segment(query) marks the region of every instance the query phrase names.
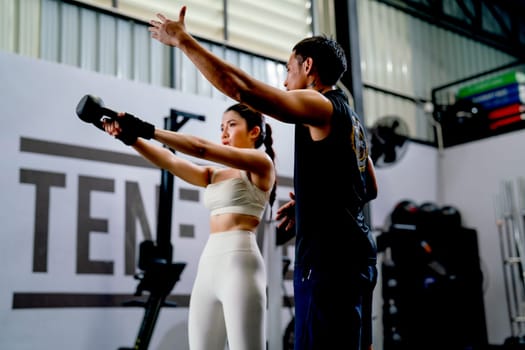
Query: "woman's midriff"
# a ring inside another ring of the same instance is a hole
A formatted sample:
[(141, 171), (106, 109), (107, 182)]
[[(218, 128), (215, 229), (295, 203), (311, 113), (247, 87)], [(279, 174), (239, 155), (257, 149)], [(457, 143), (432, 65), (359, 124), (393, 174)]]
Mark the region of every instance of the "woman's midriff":
[(259, 223), (259, 219), (254, 216), (242, 214), (227, 213), (227, 214), (214, 215), (210, 217), (210, 231), (213, 235), (213, 233), (229, 231), (237, 230), (241, 230), (246, 231), (255, 232), (256, 228)]

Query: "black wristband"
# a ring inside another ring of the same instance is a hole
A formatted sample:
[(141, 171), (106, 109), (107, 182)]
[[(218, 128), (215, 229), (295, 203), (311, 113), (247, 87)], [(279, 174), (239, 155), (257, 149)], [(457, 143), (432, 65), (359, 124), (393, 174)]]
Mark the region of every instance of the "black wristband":
[(149, 139), (153, 138), (155, 129), (154, 125), (146, 122), (128, 113), (126, 113), (123, 117), (117, 118), (117, 120), (121, 128), (121, 131), (117, 138), (127, 145), (133, 145), (136, 141), (138, 137)]

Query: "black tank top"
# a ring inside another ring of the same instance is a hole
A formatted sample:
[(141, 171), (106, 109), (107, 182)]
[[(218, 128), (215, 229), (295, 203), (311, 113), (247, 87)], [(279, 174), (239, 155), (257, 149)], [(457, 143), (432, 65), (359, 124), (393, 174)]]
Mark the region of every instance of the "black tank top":
[(294, 185), (296, 200), (296, 264), (305, 265), (327, 265), (340, 264), (341, 260), (352, 261), (353, 263), (364, 264), (374, 260), (376, 255), (375, 242), (365, 221), (362, 209), (369, 200), (366, 193), (366, 169), (369, 149), (365, 130), (354, 111), (350, 108), (347, 98), (341, 90), (332, 90), (324, 94), (332, 103), (334, 109), (330, 134), (322, 140), (313, 141), (306, 127), (298, 124), (295, 128)]

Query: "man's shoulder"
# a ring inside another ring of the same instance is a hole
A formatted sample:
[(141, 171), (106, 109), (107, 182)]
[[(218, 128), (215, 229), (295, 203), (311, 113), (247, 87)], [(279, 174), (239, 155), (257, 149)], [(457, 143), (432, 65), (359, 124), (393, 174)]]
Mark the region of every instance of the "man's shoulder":
[(351, 114), (355, 113), (346, 94), (342, 89), (336, 88), (337, 89), (330, 90), (324, 93), (324, 96), (331, 101), (334, 108), (334, 113), (347, 114)]
[(342, 89), (338, 88), (334, 88), (334, 89), (329, 90), (324, 93), (325, 96), (333, 96), (337, 98), (342, 98), (346, 101), (348, 102), (348, 98), (346, 94)]

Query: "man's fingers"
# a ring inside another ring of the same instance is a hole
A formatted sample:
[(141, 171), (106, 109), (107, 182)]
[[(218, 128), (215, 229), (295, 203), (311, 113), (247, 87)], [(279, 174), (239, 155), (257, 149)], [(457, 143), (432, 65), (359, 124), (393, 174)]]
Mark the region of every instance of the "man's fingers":
[(184, 23), (184, 19), (186, 14), (187, 7), (186, 6), (182, 6), (182, 7), (179, 14), (179, 21), (182, 23)]
[(150, 20), (150, 25), (156, 28), (158, 28), (161, 24), (161, 22), (154, 20)]
[(290, 202), (292, 201), (288, 202), (282, 206), (282, 208), (284, 211), (288, 211), (289, 210), (293, 207), (294, 203), (295, 202)]
[(288, 219), (286, 222), (286, 224), (285, 231), (289, 231), (293, 229), (294, 229), (295, 224), (295, 220), (293, 219)]
[(284, 207), (280, 207), (277, 211), (276, 214), (276, 218), (279, 219), (287, 215), (287, 210), (286, 210), (287, 208), (283, 206)]
[(295, 224), (295, 220), (293, 218), (287, 217), (286, 217), (277, 224), (277, 226), (279, 229), (284, 228), (285, 231), (290, 231), (288, 230), (294, 229)]

